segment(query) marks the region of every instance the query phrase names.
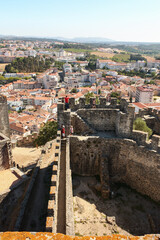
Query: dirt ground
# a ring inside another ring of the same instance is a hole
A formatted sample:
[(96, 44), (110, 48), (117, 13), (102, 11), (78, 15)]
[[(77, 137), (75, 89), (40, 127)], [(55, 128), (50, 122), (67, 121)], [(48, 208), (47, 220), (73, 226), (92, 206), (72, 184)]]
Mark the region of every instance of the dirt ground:
[(1, 171), (0, 172), (0, 192), (2, 192), (10, 188), (13, 184), (17, 182), (19, 178), (13, 173), (11, 173), (13, 172), (9, 169)]
[(96, 177), (85, 177), (73, 176), (73, 183), (74, 205), (74, 211), (75, 233), (77, 236), (92, 235), (99, 236), (103, 236), (112, 234), (135, 235), (142, 235), (152, 233), (156, 233), (160, 232), (160, 206), (149, 199), (141, 195), (135, 191), (126, 186), (122, 185), (117, 185), (113, 187), (114, 196), (113, 199), (107, 200), (102, 199), (99, 192), (95, 191), (95, 186), (97, 183)]
[(28, 166), (28, 164), (35, 163), (38, 159), (40, 156), (41, 152), (41, 148), (25, 148), (17, 147), (12, 150), (13, 160), (17, 164), (21, 167), (22, 166)]
[(148, 60), (146, 61), (155, 61), (155, 58), (150, 56), (144, 55), (142, 56)]
[(1, 63), (0, 64), (0, 72), (3, 72), (5, 70), (5, 66), (9, 64)]

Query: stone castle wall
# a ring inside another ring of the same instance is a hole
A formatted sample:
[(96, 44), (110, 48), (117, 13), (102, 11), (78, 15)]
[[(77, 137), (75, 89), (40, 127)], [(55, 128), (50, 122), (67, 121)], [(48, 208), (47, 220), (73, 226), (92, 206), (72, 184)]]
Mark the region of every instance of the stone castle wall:
[[(105, 164), (107, 165), (105, 173), (108, 172), (110, 180), (114, 182), (120, 182), (125, 183), (131, 187), (139, 192), (148, 196), (156, 201), (160, 201), (160, 192), (157, 190), (160, 189), (160, 157), (156, 151), (151, 150), (147, 149), (143, 146), (139, 146), (135, 141), (127, 139), (114, 139), (94, 137), (80, 137), (72, 136), (70, 138), (71, 164), (72, 172), (81, 175), (91, 176), (94, 175), (100, 175), (100, 178), (103, 179), (103, 172), (101, 166)], [(108, 186), (106, 182), (106, 189)]]

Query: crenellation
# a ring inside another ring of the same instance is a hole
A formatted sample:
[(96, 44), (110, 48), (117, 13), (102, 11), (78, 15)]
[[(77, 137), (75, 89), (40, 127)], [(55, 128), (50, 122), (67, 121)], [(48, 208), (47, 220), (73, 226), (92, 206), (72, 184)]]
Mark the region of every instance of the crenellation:
[(99, 97), (101, 98), (99, 98), (100, 102), (100, 106), (101, 108), (105, 108), (106, 106), (107, 101), (106, 98)]
[(75, 98), (70, 98), (69, 101), (69, 108), (74, 111), (76, 109), (75, 106), (76, 108), (75, 103)]
[(96, 98), (95, 97), (91, 97), (90, 100), (90, 108), (92, 108), (96, 105), (95, 100), (96, 102)]
[(85, 108), (85, 100), (86, 102), (85, 98), (80, 98), (79, 101), (79, 108)]
[(111, 98), (110, 106), (108, 107), (112, 108), (116, 108), (117, 104), (117, 98)]

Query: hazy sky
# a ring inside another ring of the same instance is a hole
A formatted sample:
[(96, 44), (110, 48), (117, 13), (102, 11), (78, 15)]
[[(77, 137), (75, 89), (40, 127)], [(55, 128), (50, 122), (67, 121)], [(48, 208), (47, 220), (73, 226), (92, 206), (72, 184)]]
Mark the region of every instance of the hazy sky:
[(160, 42), (160, 0), (0, 0), (0, 34), (10, 35), (29, 36), (52, 37), (70, 37), (68, 38), (77, 37), (103, 37), (121, 41), (145, 41)]

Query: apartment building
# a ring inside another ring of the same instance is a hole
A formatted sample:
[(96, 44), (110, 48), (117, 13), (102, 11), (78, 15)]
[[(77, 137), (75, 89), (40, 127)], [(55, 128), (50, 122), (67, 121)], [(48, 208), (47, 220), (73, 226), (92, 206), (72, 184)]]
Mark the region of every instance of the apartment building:
[(137, 87), (136, 90), (136, 97), (135, 101), (137, 102), (146, 103), (150, 103), (152, 102), (153, 94), (153, 89), (149, 88), (148, 88), (141, 86), (142, 87)]

